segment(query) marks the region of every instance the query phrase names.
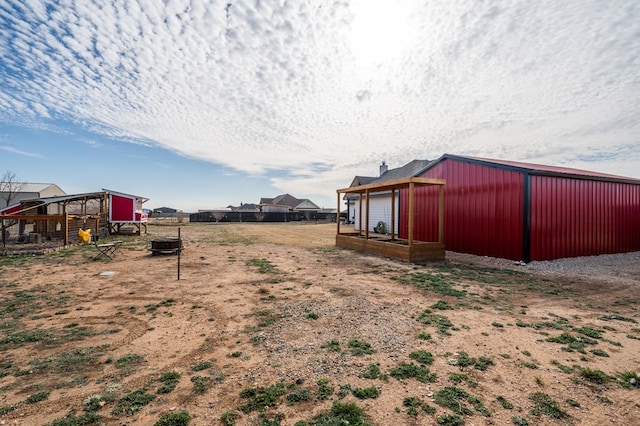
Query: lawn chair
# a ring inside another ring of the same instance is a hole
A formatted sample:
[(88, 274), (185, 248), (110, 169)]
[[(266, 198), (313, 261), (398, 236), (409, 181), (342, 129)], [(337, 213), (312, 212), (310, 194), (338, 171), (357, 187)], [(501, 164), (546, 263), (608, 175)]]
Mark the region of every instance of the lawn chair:
[(115, 255), (116, 251), (119, 251), (119, 246), (121, 242), (107, 243), (98, 244), (99, 239), (99, 235), (92, 235), (91, 238), (98, 252), (94, 258), (95, 261), (105, 256), (108, 260), (112, 260), (112, 256)]

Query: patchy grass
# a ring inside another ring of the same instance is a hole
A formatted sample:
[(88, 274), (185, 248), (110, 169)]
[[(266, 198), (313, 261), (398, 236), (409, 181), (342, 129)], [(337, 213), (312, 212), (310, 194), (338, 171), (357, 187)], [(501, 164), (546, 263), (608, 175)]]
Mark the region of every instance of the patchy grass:
[(403, 283), (413, 285), (425, 291), (435, 293), (444, 296), (449, 296), (459, 298), (466, 296), (466, 290), (459, 290), (454, 287), (458, 284), (443, 273), (416, 272), (407, 276), (393, 278)]
[(414, 351), (409, 354), (409, 358), (410, 358), (422, 364), (429, 365), (433, 363), (434, 359), (433, 355), (429, 352), (422, 350), (417, 350), (419, 351)]
[(455, 365), (461, 367), (473, 366), (475, 369), (483, 371), (487, 370), (489, 366), (495, 365), (492, 359), (485, 356), (481, 356), (477, 358), (471, 357), (464, 351), (460, 351), (456, 357), (451, 357), (447, 358), (447, 363), (451, 365)]
[(508, 401), (504, 396), (498, 396), (496, 399), (500, 404), (503, 408), (508, 409), (510, 410), (514, 408), (513, 404)]
[(354, 356), (361, 356), (369, 354), (374, 354), (376, 352), (369, 343), (365, 342), (355, 339), (356, 340), (351, 340), (348, 344), (350, 348), (351, 354)]
[(534, 407), (531, 410), (531, 414), (535, 416), (545, 415), (554, 419), (563, 419), (571, 417), (566, 411), (562, 410), (556, 401), (550, 396), (542, 392), (537, 392), (530, 394), (529, 399), (534, 403)]
[(118, 400), (118, 405), (112, 412), (112, 414), (117, 415), (124, 414), (129, 416), (138, 412), (156, 398), (155, 395), (149, 394), (147, 393), (147, 389), (143, 388), (130, 393)]
[(632, 318), (626, 317), (620, 315), (614, 314), (610, 314), (608, 315), (604, 315), (598, 318), (605, 321), (615, 321), (613, 320), (627, 322), (632, 323), (637, 325), (638, 321)]
[(25, 401), (28, 404), (34, 404), (38, 402), (46, 400), (49, 397), (50, 393), (49, 391), (40, 391), (42, 392), (37, 392), (28, 396)]
[(325, 378), (321, 378), (316, 381), (318, 388), (316, 394), (316, 398), (319, 400), (325, 400), (329, 398), (334, 393), (335, 387), (331, 386), (329, 380)]
[(372, 424), (366, 421), (366, 418), (364, 410), (353, 402), (342, 403), (338, 402), (334, 402), (330, 410), (319, 414), (312, 419), (312, 424), (318, 426), (348, 425), (351, 426), (372, 426)]
[(340, 344), (337, 340), (332, 340), (320, 346), (323, 348), (333, 352), (339, 352), (341, 351)]
[(257, 267), (257, 271), (262, 274), (271, 273), (275, 272), (275, 268), (272, 263), (268, 260), (263, 258), (262, 259), (252, 258), (246, 262), (248, 266)]
[(239, 396), (247, 401), (237, 408), (244, 413), (249, 413), (253, 411), (262, 411), (268, 407), (273, 407), (279, 405), (281, 401), (280, 397), (285, 394), (285, 387), (284, 383), (280, 382), (268, 387), (264, 387), (246, 388), (240, 392)]
[(360, 375), (364, 378), (371, 379), (376, 379), (387, 380), (387, 375), (382, 373), (381, 370), (378, 365), (374, 364), (370, 364), (368, 368)]
[(401, 380), (410, 378), (414, 378), (418, 381), (424, 383), (430, 382), (434, 382), (438, 379), (436, 373), (430, 372), (429, 368), (425, 366), (421, 365), (417, 365), (413, 363), (402, 363), (394, 367), (389, 370), (389, 375), (397, 379)]
[(172, 392), (175, 388), (179, 382), (181, 376), (178, 372), (174, 371), (169, 371), (162, 374), (158, 380), (162, 383), (162, 384), (157, 391), (158, 394), (164, 394)]
[(448, 330), (457, 330), (451, 321), (447, 317), (438, 314), (434, 314), (431, 310), (427, 309), (418, 316), (417, 320), (423, 324), (437, 327), (438, 333), (443, 335), (450, 336), (451, 334)]
[(584, 378), (590, 382), (600, 385), (605, 385), (609, 382), (611, 378), (607, 374), (600, 370), (596, 369), (585, 368), (581, 368), (579, 372), (580, 377)]
[(153, 426), (184, 426), (188, 425), (191, 419), (190, 414), (186, 411), (182, 411), (178, 412), (172, 412), (163, 414)]
[(431, 415), (436, 412), (436, 408), (423, 401), (416, 397), (410, 396), (412, 397), (405, 397), (403, 400), (403, 406), (407, 408), (406, 414), (412, 417), (417, 417), (420, 413), (419, 409), (426, 414)]
[(311, 399), (311, 395), (309, 390), (307, 389), (298, 389), (293, 392), (289, 393), (286, 398), (288, 403), (292, 405), (299, 402), (309, 401)]
[(627, 370), (622, 372), (618, 373), (617, 377), (620, 379), (620, 385), (625, 388), (630, 389), (636, 389), (640, 388), (640, 373), (634, 372), (636, 371)]

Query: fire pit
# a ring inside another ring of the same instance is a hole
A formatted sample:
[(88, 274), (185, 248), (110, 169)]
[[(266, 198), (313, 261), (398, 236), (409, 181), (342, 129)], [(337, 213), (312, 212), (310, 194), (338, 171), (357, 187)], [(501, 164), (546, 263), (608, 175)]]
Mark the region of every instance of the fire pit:
[(167, 237), (169, 238), (163, 238), (152, 240), (150, 248), (148, 248), (152, 253), (153, 256), (161, 254), (176, 254), (184, 249), (181, 239), (177, 238)]

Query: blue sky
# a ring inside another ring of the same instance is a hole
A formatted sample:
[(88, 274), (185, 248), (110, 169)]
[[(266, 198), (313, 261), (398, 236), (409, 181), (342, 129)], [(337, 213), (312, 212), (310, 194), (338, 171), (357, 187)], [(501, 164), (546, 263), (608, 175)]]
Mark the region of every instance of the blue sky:
[(394, 169), (414, 159), (435, 159), (445, 153), (504, 159), (578, 168), (640, 178), (640, 4), (637, 0), (529, 1), (479, 0), (383, 1), (374, 0), (314, 1), (200, 1), (65, 1), (4, 0), (0, 2), (0, 173), (10, 169), (20, 181), (56, 183), (69, 194), (111, 189), (150, 198), (145, 208), (167, 206), (189, 211), (236, 205), (286, 193), (309, 199), (324, 207), (336, 207), (336, 189), (348, 186), (354, 175), (376, 176), (381, 160)]

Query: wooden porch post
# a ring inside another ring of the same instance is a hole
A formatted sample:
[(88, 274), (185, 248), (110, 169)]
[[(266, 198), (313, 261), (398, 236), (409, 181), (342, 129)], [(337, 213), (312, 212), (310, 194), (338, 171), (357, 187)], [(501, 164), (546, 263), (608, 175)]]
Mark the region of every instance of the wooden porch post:
[(392, 188), (391, 195), (391, 240), (395, 239), (395, 213), (396, 215), (395, 208), (395, 202), (396, 190)]
[(370, 205), (369, 200), (369, 190), (367, 189), (365, 193), (366, 195), (366, 205), (365, 234), (365, 239), (369, 239), (369, 223), (370, 213), (369, 209)]
[(361, 191), (359, 194), (359, 214), (358, 231), (358, 235), (362, 235), (362, 209), (363, 205), (362, 201), (363, 197), (363, 193)]
[(64, 215), (63, 225), (64, 241), (64, 245), (67, 246), (68, 246), (69, 242), (68, 229), (69, 231), (68, 223), (69, 219), (68, 217), (68, 213), (65, 212)]
[(340, 234), (340, 192), (337, 192), (337, 234)]

